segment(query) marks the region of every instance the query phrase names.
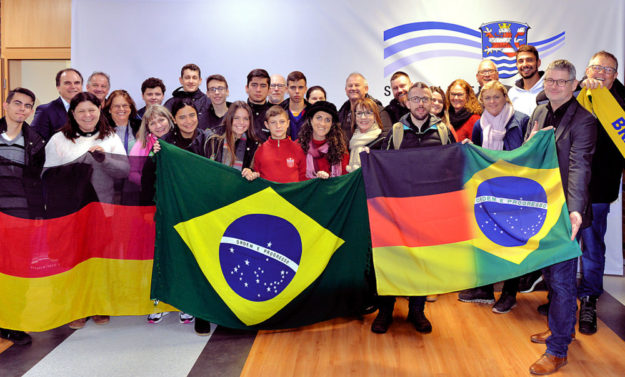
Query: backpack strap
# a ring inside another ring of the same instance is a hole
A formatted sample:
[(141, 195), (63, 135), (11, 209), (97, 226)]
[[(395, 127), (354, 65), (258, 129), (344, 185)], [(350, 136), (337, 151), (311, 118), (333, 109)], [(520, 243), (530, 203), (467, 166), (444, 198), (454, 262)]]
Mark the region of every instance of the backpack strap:
[[(392, 125), (392, 136), (391, 140), (393, 141), (393, 146), (395, 150), (399, 149), (403, 140), (404, 134), (404, 125), (400, 122), (398, 122)], [(387, 150), (390, 149), (390, 142), (388, 146), (387, 144)]]
[(439, 135), (439, 137), (441, 141), (441, 145), (445, 145), (450, 143), (449, 134), (449, 132), (446, 125), (441, 121), (436, 124)]

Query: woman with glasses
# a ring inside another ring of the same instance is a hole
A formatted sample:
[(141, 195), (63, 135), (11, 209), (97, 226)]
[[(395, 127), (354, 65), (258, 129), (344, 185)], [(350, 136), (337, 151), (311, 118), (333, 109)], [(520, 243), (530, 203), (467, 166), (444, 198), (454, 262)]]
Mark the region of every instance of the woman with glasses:
[(457, 135), (457, 140), (462, 140), (471, 138), (473, 127), (475, 123), (480, 117), (482, 109), (470, 85), (465, 80), (457, 79), (450, 84), (446, 93), (446, 98), (450, 106), (448, 107), (449, 119)]
[(349, 155), (346, 147), (338, 118), (338, 113), (336, 107), (332, 103), (324, 101), (319, 101), (307, 108), (307, 118), (299, 132), (298, 141), (302, 149), (306, 155), (306, 178), (310, 179), (315, 178), (320, 178), (325, 179), (342, 175), (347, 173), (346, 167), (349, 161)]
[[(490, 81), (484, 85), (479, 95), (479, 100), (484, 108), (483, 114), (474, 126), (471, 139), (474, 144), (492, 150), (512, 150), (522, 146), (529, 119), (527, 115), (514, 110), (506, 89), (499, 81)], [(508, 313), (516, 304), (516, 295), (518, 291), (520, 277), (505, 280), (501, 295), (491, 310), (499, 314)], [(460, 301), (490, 304), (494, 303), (494, 288), (492, 284), (462, 291), (458, 297)]]
[(109, 124), (114, 128), (115, 132), (121, 139), (127, 154), (130, 152), (136, 141), (136, 135), (139, 129), (141, 122), (137, 115), (135, 103), (126, 90), (114, 90), (109, 96), (105, 103), (103, 110), (109, 121)]
[(353, 134), (349, 143), (350, 157), (348, 165), (346, 167), (347, 172), (351, 172), (361, 167), (360, 154), (363, 151), (367, 151), (370, 149), (381, 149), (383, 138), (382, 134), (383, 128), (377, 104), (369, 98), (362, 98), (357, 101), (352, 109), (352, 128)]

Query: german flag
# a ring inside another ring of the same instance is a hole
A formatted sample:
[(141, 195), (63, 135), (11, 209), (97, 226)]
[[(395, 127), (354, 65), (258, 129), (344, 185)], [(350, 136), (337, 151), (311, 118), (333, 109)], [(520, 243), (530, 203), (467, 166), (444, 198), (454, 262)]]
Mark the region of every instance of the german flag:
[(490, 151), (471, 144), (454, 144), (446, 146), (397, 151), (377, 151), (362, 154), (362, 168), (365, 184), (378, 293), (382, 295), (421, 295), (450, 292), (497, 282), (575, 257), (581, 253), (578, 244), (571, 240), (570, 222), (561, 183), (553, 133), (540, 133), (524, 146), (513, 151)]
[[(44, 331), (90, 315), (119, 315), (148, 314), (158, 311), (175, 309), (163, 304), (155, 306), (149, 296), (154, 249), (155, 229), (153, 218), (156, 207), (148, 201), (142, 201), (141, 170), (146, 162), (144, 156), (132, 162), (126, 156), (103, 154), (94, 159), (89, 153), (68, 164), (45, 169), (37, 198), (34, 190), (27, 190), (29, 197), (20, 199), (19, 190), (10, 193), (3, 191), (0, 195), (0, 236), (2, 243), (0, 250), (0, 327), (26, 331)], [(108, 173), (99, 164), (107, 160), (125, 167), (114, 176)], [(140, 167), (133, 182), (127, 178), (131, 165)], [(46, 203), (45, 208), (35, 208), (27, 203)], [(13, 162), (2, 160), (0, 166), (16, 166)]]

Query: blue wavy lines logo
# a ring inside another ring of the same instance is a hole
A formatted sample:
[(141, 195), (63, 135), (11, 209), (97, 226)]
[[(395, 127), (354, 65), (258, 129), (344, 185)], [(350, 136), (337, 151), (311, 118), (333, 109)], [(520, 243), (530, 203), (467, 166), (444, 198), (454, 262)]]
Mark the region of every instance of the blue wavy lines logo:
[(527, 23), (508, 21), (500, 21), (483, 23), (477, 30), (458, 24), (442, 22), (425, 21), (399, 25), (384, 31), (384, 57), (385, 61), (384, 76), (387, 77), (396, 71), (428, 59), (453, 58), (465, 58), (479, 60), (486, 58), (491, 59), (497, 66), (500, 78), (510, 78), (517, 74), (515, 54), (520, 45), (528, 44), (537, 48), (541, 58), (551, 55), (562, 47), (565, 42), (565, 31), (561, 32), (543, 40), (533, 41), (528, 41), (528, 31), (530, 27)]

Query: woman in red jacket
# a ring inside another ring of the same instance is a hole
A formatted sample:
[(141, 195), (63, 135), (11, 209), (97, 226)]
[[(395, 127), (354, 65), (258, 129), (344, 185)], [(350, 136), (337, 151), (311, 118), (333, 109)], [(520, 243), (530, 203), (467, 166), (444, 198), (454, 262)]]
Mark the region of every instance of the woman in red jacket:
[(450, 84), (446, 93), (447, 100), (450, 105), (448, 110), (449, 114), (449, 119), (451, 124), (455, 130), (459, 141), (466, 139), (471, 139), (474, 124), (480, 117), (482, 109), (470, 85), (465, 81), (461, 79), (457, 79)]
[(325, 179), (331, 177), (339, 176), (347, 173), (346, 168), (349, 161), (349, 154), (346, 147), (338, 119), (338, 113), (335, 106), (332, 103), (324, 101), (319, 101), (308, 107), (307, 112), (307, 119), (300, 130), (298, 140), (302, 149), (306, 155), (306, 178), (310, 179), (315, 178), (320, 178)]

